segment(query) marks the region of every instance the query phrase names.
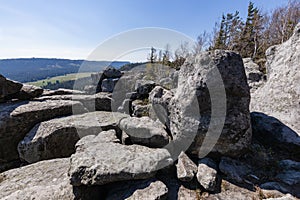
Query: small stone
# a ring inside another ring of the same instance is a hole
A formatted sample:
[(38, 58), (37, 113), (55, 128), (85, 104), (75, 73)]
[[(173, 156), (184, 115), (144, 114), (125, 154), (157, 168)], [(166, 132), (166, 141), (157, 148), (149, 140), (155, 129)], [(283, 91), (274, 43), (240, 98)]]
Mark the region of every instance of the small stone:
[(183, 152), (181, 152), (178, 158), (178, 163), (176, 164), (177, 172), (177, 178), (182, 181), (191, 181), (194, 177), (197, 172), (197, 165)]
[(216, 190), (217, 178), (217, 167), (216, 163), (212, 160), (208, 158), (203, 158), (205, 159), (201, 159), (198, 163), (198, 167), (197, 178), (198, 181), (204, 188), (205, 189), (209, 191), (214, 191)]

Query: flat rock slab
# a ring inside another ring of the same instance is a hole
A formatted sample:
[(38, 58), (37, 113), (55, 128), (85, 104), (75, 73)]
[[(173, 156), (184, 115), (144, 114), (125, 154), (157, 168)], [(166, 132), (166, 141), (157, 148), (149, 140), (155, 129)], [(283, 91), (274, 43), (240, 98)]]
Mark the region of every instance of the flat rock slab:
[(99, 111), (76, 115), (64, 117), (42, 122), (36, 125), (26, 136), (18, 145), (18, 150), (20, 157), (30, 163), (36, 162), (42, 160), (54, 158), (68, 157), (73, 153), (75, 153), (75, 145), (78, 140), (83, 137), (87, 135), (96, 135), (102, 131), (111, 129), (115, 129), (120, 132), (117, 126), (118, 122), (121, 118), (128, 117), (127, 115), (118, 113)]
[(17, 199), (37, 199), (44, 200), (49, 199), (53, 200), (60, 199), (74, 199), (72, 185), (69, 184), (69, 179), (67, 175), (67, 171), (69, 166), (69, 159), (56, 159), (54, 160), (44, 161), (16, 169), (10, 170), (0, 174), (0, 199), (4, 200)]
[(17, 145), (24, 137), (36, 124), (40, 122), (58, 117), (70, 115), (73, 113), (72, 109), (76, 109), (78, 112), (83, 113), (87, 111), (80, 102), (76, 101), (67, 101), (65, 100), (53, 101), (49, 101), (37, 102), (33, 101), (28, 103), (28, 101), (11, 103), (0, 104), (0, 160), (6, 162), (14, 160), (19, 158), (17, 150)]
[(112, 104), (111, 94), (102, 92), (100, 93), (99, 93), (91, 95), (84, 95), (80, 94), (72, 95), (57, 95), (43, 96), (39, 98), (34, 99), (38, 101), (51, 100), (69, 100), (78, 101), (82, 103), (89, 111), (111, 111), (111, 102)]
[(153, 177), (157, 171), (165, 167), (170, 166), (173, 162), (168, 151), (164, 149), (152, 149), (144, 146), (134, 145), (127, 146), (120, 144), (111, 142), (107, 143), (101, 139), (101, 133), (99, 135), (86, 141), (77, 147), (76, 153), (71, 156), (71, 160), (69, 172), (71, 184), (75, 186), (86, 185), (102, 185), (114, 182), (131, 180), (146, 179)]
[(141, 200), (139, 199), (148, 200), (163, 200), (167, 199), (168, 191), (168, 189), (164, 183), (158, 180), (143, 180), (139, 181), (136, 181), (126, 182), (114, 187), (108, 194), (106, 198), (106, 200), (126, 199), (127, 200)]
[(42, 96), (46, 96), (61, 95), (83, 95), (86, 93), (83, 91), (75, 90), (60, 88), (56, 90), (44, 90), (42, 94)]
[(167, 145), (169, 141), (169, 138), (167, 133), (164, 128), (164, 127), (160, 122), (156, 122), (151, 119), (148, 117), (143, 117), (139, 118), (135, 117), (131, 117), (129, 118), (125, 118), (120, 121), (119, 125), (122, 130), (129, 136), (132, 142), (132, 143), (144, 145), (149, 147), (160, 148), (158, 147), (163, 147)]

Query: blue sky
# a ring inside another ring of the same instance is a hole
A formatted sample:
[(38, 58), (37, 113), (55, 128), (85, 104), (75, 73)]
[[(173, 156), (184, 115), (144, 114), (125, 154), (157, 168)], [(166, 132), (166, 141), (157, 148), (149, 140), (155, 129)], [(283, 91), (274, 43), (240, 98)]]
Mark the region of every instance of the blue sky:
[[(234, 12), (236, 10), (240, 11), (241, 16), (245, 18), (247, 10), (248, 0), (193, 0), (189, 1), (169, 0), (162, 1), (156, 0), (147, 1), (143, 0), (111, 0), (107, 1), (95, 0), (88, 1), (78, 0), (51, 0), (47, 1), (33, 0), (21, 1), (23, 0), (9, 0), (11, 1), (0, 0), (0, 58), (41, 57), (50, 57), (80, 59), (85, 59), (102, 43), (116, 34), (133, 29), (147, 27), (160, 27), (174, 30), (194, 39), (204, 30), (210, 31), (214, 25), (214, 23), (220, 19), (222, 13)], [(253, 0), (256, 6), (266, 11), (269, 11), (279, 6), (287, 3), (287, 0)], [(107, 51), (112, 51), (115, 46), (107, 49)], [(112, 59), (104, 56), (100, 59)], [(128, 56), (121, 59), (133, 59)]]

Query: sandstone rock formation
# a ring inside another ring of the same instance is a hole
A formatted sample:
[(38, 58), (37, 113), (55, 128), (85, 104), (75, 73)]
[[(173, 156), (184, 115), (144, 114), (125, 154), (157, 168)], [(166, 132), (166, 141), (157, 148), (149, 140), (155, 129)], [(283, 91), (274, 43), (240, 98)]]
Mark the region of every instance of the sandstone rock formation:
[[(241, 57), (237, 54), (232, 52), (215, 50), (215, 51), (202, 53), (188, 59), (179, 72), (178, 88), (169, 103), (163, 103), (161, 107), (165, 108), (167, 104), (167, 110), (162, 112), (163, 109), (155, 109), (158, 116), (165, 116), (160, 118), (165, 118), (166, 114), (170, 113), (168, 117), (170, 122), (170, 130), (174, 139), (173, 147), (171, 144), (169, 150), (178, 156), (181, 150), (185, 150), (191, 145), (189, 152), (203, 158), (212, 149), (213, 153), (233, 156), (237, 156), (243, 153), (251, 141), (250, 112), (249, 114), (250, 93)], [(168, 124), (167, 120), (163, 119), (162, 123)], [(160, 106), (159, 100), (156, 100)]]
[(77, 111), (83, 113), (87, 111), (80, 102), (76, 101), (70, 101), (62, 100), (52, 101), (48, 101), (38, 102), (27, 102), (29, 101), (10, 103), (0, 104), (0, 111), (1, 109), (0, 118), (0, 160), (5, 161), (3, 162), (11, 161), (18, 158), (17, 146), (19, 142), (23, 139), (27, 132), (37, 123), (57, 117), (71, 115), (72, 113), (72, 109), (76, 109)]
[(253, 94), (251, 102), (251, 110), (253, 111), (262, 112), (278, 119), (298, 133), (300, 136), (300, 101), (299, 103), (300, 95), (300, 75), (299, 71), (300, 55), (300, 24), (298, 24), (295, 29), (292, 37), (283, 44), (271, 47), (266, 51), (267, 61), (266, 65), (267, 69), (268, 80), (264, 86), (260, 88)]
[(120, 130), (117, 126), (120, 119), (128, 116), (120, 113), (107, 112), (100, 111), (96, 112), (92, 112), (80, 115), (76, 115), (54, 119), (47, 121), (42, 122), (36, 125), (24, 138), (19, 144), (18, 147), (19, 157), (30, 163), (36, 162), (42, 160), (54, 158), (69, 157), (73, 153), (75, 153), (75, 145), (78, 140), (83, 137), (87, 135), (96, 135), (103, 131), (111, 129), (117, 130), (120, 136)]
[(156, 122), (151, 119), (148, 117), (143, 117), (139, 118), (135, 117), (130, 117), (132, 118), (125, 118), (121, 119), (119, 123), (119, 127), (127, 134), (132, 142), (131, 143), (144, 145), (150, 147), (157, 148), (166, 146), (169, 142), (169, 137), (163, 126), (160, 122)]
[(76, 150), (76, 153), (71, 156), (71, 160), (69, 172), (71, 179), (71, 184), (75, 186), (86, 185), (103, 185), (109, 183), (120, 181), (143, 179), (147, 179), (153, 177), (157, 171), (172, 164), (173, 162), (168, 151), (164, 149), (153, 149), (137, 145), (126, 146), (121, 144), (101, 140), (101, 133), (98, 136), (92, 137), (91, 136), (87, 139), (83, 138), (84, 142), (78, 142)]
[(44, 161), (16, 169), (10, 170), (0, 174), (0, 199), (6, 200), (15, 199), (42, 199), (40, 200), (52, 199), (50, 200), (63, 199), (69, 200), (75, 198), (72, 187), (69, 183), (69, 179), (67, 175), (69, 164), (69, 158), (59, 159)]

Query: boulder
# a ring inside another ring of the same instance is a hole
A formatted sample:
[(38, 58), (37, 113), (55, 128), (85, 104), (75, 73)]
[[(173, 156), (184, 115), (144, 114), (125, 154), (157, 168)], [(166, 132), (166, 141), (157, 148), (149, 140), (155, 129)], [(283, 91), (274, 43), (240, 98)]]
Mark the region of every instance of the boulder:
[(157, 84), (153, 81), (149, 80), (137, 80), (135, 84), (135, 91), (139, 94), (139, 98), (142, 99), (144, 98), (148, 98), (149, 94), (156, 85)]
[(280, 45), (270, 47), (266, 52), (267, 60), (266, 64), (268, 80), (264, 85), (253, 93), (251, 103), (251, 110), (254, 111), (261, 112), (274, 117), (281, 121), (300, 135), (300, 88), (299, 90), (300, 80), (299, 66), (300, 60), (300, 22), (296, 27), (291, 38), (284, 43)]
[(228, 179), (238, 183), (243, 183), (244, 179), (245, 176), (251, 172), (251, 169), (245, 164), (236, 160), (232, 159), (228, 157), (222, 157), (220, 162), (219, 164), (219, 168), (222, 173), (225, 174)]
[(13, 81), (5, 78), (5, 77), (0, 74), (0, 103), (5, 101), (6, 100), (11, 98), (10, 95), (12, 95), (16, 94), (21, 90), (22, 86), (22, 84), (18, 82)]
[(300, 137), (299, 135), (276, 118), (269, 116), (263, 113), (255, 112), (251, 112), (251, 121), (253, 133), (253, 137), (255, 138), (263, 144), (268, 147), (286, 152), (288, 157), (294, 157), (300, 159)]
[(101, 85), (101, 91), (104, 92), (108, 92), (112, 93), (114, 89), (114, 88), (117, 83), (119, 79), (120, 78), (105, 78), (107, 79), (103, 79)]
[(152, 149), (144, 146), (134, 145), (127, 146), (117, 143), (109, 142), (101, 140), (101, 133), (97, 136), (90, 136), (83, 142), (79, 141), (76, 149), (76, 153), (71, 156), (70, 167), (69, 172), (71, 184), (75, 186), (86, 185), (102, 185), (115, 182), (122, 181), (145, 179), (153, 177), (158, 170), (170, 166), (173, 162), (168, 151), (164, 149)]
[(120, 78), (122, 76), (122, 72), (119, 70), (113, 67), (110, 66), (106, 68), (103, 72), (102, 76), (104, 76), (106, 78)]
[(55, 158), (68, 157), (73, 153), (75, 153), (75, 145), (78, 140), (83, 137), (87, 135), (96, 135), (102, 131), (113, 129), (117, 130), (120, 136), (121, 133), (117, 126), (119, 120), (124, 117), (128, 116), (120, 113), (97, 111), (80, 115), (76, 115), (54, 119), (47, 121), (42, 122), (36, 125), (25, 137), (18, 145), (18, 150), (20, 158), (30, 163), (36, 162), (42, 160)]
[(197, 172), (197, 165), (183, 152), (181, 152), (178, 158), (178, 161), (176, 165), (177, 173), (177, 178), (182, 181), (191, 181), (194, 177)]
[(70, 100), (77, 101), (81, 102), (84, 106), (86, 108), (90, 111), (111, 111), (111, 105), (112, 101), (111, 94), (102, 92), (91, 95), (83, 95), (77, 94), (79, 95), (58, 95), (44, 96), (37, 98), (33, 99), (36, 101), (53, 100)]
[(167, 198), (168, 193), (168, 189), (164, 183), (158, 180), (153, 179), (155, 180), (148, 180), (134, 181), (122, 183), (115, 186), (115, 184), (112, 190), (110, 190), (106, 198), (106, 200), (127, 199), (137, 200), (141, 199), (154, 200), (166, 200)]
[(264, 84), (266, 80), (266, 75), (259, 70), (259, 65), (255, 63), (252, 59), (253, 58), (243, 58), (243, 61), (247, 78), (251, 93), (253, 93), (253, 92)]
[(203, 52), (187, 59), (185, 63), (181, 68), (179, 72), (178, 87), (168, 106), (169, 119), (170, 123), (170, 129), (174, 139), (172, 146), (170, 145), (169, 149), (175, 157), (182, 151), (188, 150), (188, 152), (202, 158), (210, 152), (216, 155), (229, 155), (233, 157), (241, 155), (248, 147), (251, 142), (251, 132), (249, 106), (250, 100), (250, 94), (242, 59), (239, 55), (231, 51), (215, 50), (216, 51)]
[(0, 199), (6, 200), (15, 199), (39, 199), (44, 200), (49, 199), (54, 200), (59, 199), (63, 199), (70, 200), (75, 198), (73, 191), (72, 185), (69, 184), (69, 179), (67, 173), (69, 166), (69, 158), (63, 159), (58, 159), (40, 162), (30, 165), (16, 169), (13, 169), (0, 174)]
[(19, 92), (16, 96), (16, 98), (23, 100), (29, 100), (34, 98), (37, 97), (41, 96), (43, 93), (43, 89), (39, 87), (31, 85), (28, 85), (24, 84)]
[(198, 164), (197, 179), (201, 186), (205, 187), (203, 188), (205, 189), (212, 192), (216, 190), (217, 182), (217, 167), (216, 163), (212, 160), (208, 158), (204, 158), (204, 159), (199, 160)]
[(86, 110), (80, 102), (76, 101), (70, 101), (60, 100), (52, 101), (48, 100), (41, 102), (27, 101), (1, 104), (0, 107), (1, 112), (0, 115), (0, 161), (6, 162), (14, 160), (19, 158), (17, 148), (18, 144), (24, 137), (37, 123), (58, 117), (72, 115), (74, 109), (82, 113), (86, 112)]
[(139, 118), (135, 117), (131, 117), (127, 118), (123, 118), (121, 121), (120, 119), (119, 125), (120, 129), (124, 131), (130, 138), (133, 144), (139, 144), (150, 147), (155, 148), (163, 147), (167, 145), (169, 141), (169, 137), (163, 126), (160, 122), (156, 122), (151, 119), (148, 117), (143, 117)]

